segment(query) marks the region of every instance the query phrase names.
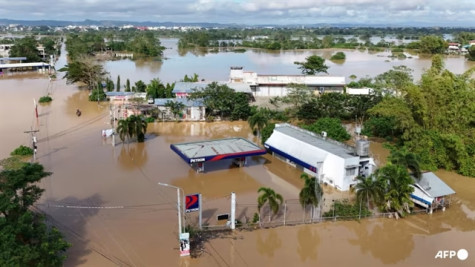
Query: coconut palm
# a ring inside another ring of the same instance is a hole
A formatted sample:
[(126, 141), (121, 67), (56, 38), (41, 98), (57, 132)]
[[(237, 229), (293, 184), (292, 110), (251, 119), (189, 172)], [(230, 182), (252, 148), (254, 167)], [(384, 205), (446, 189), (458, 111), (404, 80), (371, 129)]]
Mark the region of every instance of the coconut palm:
[(377, 204), (383, 199), (383, 189), (380, 182), (374, 174), (368, 177), (358, 176), (357, 179), (358, 182), (355, 187), (357, 201), (361, 203), (365, 201), (369, 210), (369, 206), (370, 200)]
[(393, 149), (391, 149), (391, 152), (389, 158), (390, 162), (393, 164), (402, 166), (411, 171), (411, 173), (415, 178), (420, 179), (421, 177), (421, 171), (419, 163), (419, 160), (416, 154), (410, 152), (405, 148), (399, 150)]
[(278, 212), (283, 202), (283, 197), (270, 188), (262, 187), (258, 189), (258, 193), (262, 193), (258, 198), (258, 208), (259, 212), (262, 207), (267, 203), (275, 216)]
[(300, 192), (299, 197), (299, 201), (303, 208), (304, 207), (308, 205), (316, 206), (319, 204), (319, 200), (320, 200), (323, 193), (322, 189), (319, 183), (316, 182), (316, 178), (314, 177), (309, 177), (308, 174), (304, 173), (299, 177), (304, 180), (305, 184), (301, 191)]
[(252, 130), (257, 132), (257, 134), (260, 140), (260, 136), (262, 129), (266, 127), (269, 122), (270, 118), (270, 113), (269, 109), (265, 108), (259, 108), (253, 115), (248, 118), (248, 122)]
[(405, 168), (399, 165), (386, 165), (386, 166), (378, 170), (378, 174), (385, 187), (384, 200), (386, 204), (384, 208), (387, 210), (393, 210), (398, 212), (399, 214), (404, 215), (404, 210), (409, 212), (409, 207), (413, 206), (413, 203), (410, 198), (410, 194), (415, 190), (411, 185), (413, 181)]
[(142, 116), (138, 115), (132, 115), (126, 119), (119, 120), (117, 130), (120, 139), (123, 141), (127, 138), (130, 142), (130, 139), (137, 138), (137, 142), (144, 142), (146, 130), (147, 130), (147, 123)]

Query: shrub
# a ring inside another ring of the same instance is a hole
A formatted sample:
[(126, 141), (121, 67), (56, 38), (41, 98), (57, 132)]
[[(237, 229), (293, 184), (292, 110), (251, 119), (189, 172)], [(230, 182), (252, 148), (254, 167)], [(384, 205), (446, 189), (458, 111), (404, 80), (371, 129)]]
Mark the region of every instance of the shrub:
[(21, 145), (12, 152), (11, 153), (10, 155), (15, 156), (22, 156), (33, 155), (33, 149), (29, 147)]
[(49, 96), (42, 96), (41, 98), (40, 96), (39, 103), (48, 103), (52, 101), (53, 99)]
[(335, 140), (340, 141), (345, 141), (350, 139), (350, 135), (342, 125), (340, 119), (334, 118), (321, 118), (314, 123), (309, 125), (303, 125), (302, 128), (306, 129), (320, 135), (322, 131), (327, 132), (328, 137)]
[(152, 117), (148, 117), (144, 120), (148, 123), (152, 123), (155, 122), (155, 119)]
[(331, 60), (342, 60), (346, 59), (346, 55), (342, 52), (337, 52), (336, 54), (332, 55)]

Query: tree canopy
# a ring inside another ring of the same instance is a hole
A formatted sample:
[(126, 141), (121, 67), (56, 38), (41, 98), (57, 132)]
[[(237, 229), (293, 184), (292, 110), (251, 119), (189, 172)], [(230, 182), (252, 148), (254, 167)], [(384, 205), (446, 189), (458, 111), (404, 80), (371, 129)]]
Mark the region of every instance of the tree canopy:
[(401, 143), (411, 152), (415, 153), (420, 159), (421, 169), (431, 170), (442, 168), (456, 171), (464, 175), (475, 176), (475, 115), (475, 81), (471, 76), (475, 69), (473, 68), (461, 75), (456, 75), (444, 68), (441, 56), (434, 56), (432, 67), (423, 74), (418, 84), (410, 83), (402, 87), (399, 95), (388, 95), (379, 103), (368, 111), (374, 116), (393, 118), (395, 123), (395, 131), (400, 132)]
[(305, 62), (295, 62), (293, 63), (300, 66), (299, 68), (302, 72), (302, 74), (309, 75), (314, 75), (322, 72), (327, 73), (328, 68), (329, 67), (323, 63), (325, 63), (325, 59), (316, 55), (312, 55), (312, 56), (307, 57)]
[(51, 173), (45, 172), (42, 165), (35, 163), (24, 163), (17, 169), (9, 169), (0, 171), (0, 266), (61, 266), (65, 258), (64, 252), (71, 245), (65, 241), (59, 231), (54, 227), (50, 228), (45, 224), (44, 217), (29, 210), (39, 198), (44, 190), (35, 185), (42, 179)]
[(27, 58), (25, 62), (37, 62), (41, 61), (37, 47), (37, 42), (35, 38), (31, 36), (28, 36), (17, 40), (10, 50), (10, 57), (25, 57)]
[(104, 69), (102, 65), (95, 63), (92, 58), (85, 57), (81, 57), (76, 60), (69, 63), (59, 70), (61, 72), (66, 72), (62, 79), (66, 79), (68, 83), (72, 83), (81, 82), (85, 84), (88, 89), (93, 89), (97, 84), (103, 80), (107, 73)]

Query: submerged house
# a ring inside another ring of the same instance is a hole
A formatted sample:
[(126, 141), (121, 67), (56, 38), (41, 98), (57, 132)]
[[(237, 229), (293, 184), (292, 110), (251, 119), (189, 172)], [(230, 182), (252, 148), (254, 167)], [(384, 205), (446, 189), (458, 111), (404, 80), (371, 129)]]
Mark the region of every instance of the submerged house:
[(326, 138), (326, 134), (324, 131), (321, 136), (314, 133), (289, 124), (276, 124), (274, 131), (264, 145), (273, 155), (311, 175), (317, 178), (319, 182), (328, 184), (340, 190), (344, 191), (348, 190), (357, 183), (356, 177), (359, 175), (366, 177), (372, 174), (376, 167), (374, 160), (369, 155), (369, 141), (365, 140), (359, 140), (356, 147), (349, 146), (345, 144)]
[(432, 172), (424, 172), (419, 180), (413, 179), (416, 181), (412, 186), (414, 189), (410, 196), (412, 201), (416, 204), (422, 207), (428, 209), (430, 213), (435, 209), (441, 208), (445, 210), (445, 207), (449, 205), (449, 196), (455, 194), (455, 191), (451, 188), (437, 176)]
[(301, 75), (265, 75), (254, 72), (243, 71), (243, 67), (231, 67), (230, 74), (230, 83), (241, 83), (250, 86), (253, 96), (258, 97), (265, 97), (286, 96), (290, 89), (289, 85), (294, 84), (305, 85), (316, 93), (334, 92), (343, 93), (346, 85), (345, 77), (333, 76), (323, 76)]
[(170, 107), (165, 106), (168, 101), (181, 103), (184, 105), (184, 109), (180, 114), (180, 120), (196, 121), (200, 121), (205, 120), (206, 116), (206, 108), (202, 100), (190, 100), (186, 98), (168, 98), (166, 99), (158, 98), (154, 100), (154, 105), (156, 105), (160, 112), (162, 117), (161, 119), (175, 119)]

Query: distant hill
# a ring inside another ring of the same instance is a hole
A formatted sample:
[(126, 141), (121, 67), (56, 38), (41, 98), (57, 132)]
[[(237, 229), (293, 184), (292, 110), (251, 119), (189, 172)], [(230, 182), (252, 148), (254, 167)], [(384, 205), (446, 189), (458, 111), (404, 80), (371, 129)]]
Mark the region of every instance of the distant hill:
[[(18, 24), (25, 26), (43, 26), (62, 27), (70, 25), (83, 26), (91, 26), (91, 25), (107, 27), (118, 27), (126, 25), (143, 26), (153, 26), (157, 27), (162, 26), (168, 27), (181, 26), (190, 26), (208, 28), (244, 28), (249, 27), (262, 28), (266, 27), (285, 28), (319, 28), (324, 27), (347, 28), (365, 27), (374, 28), (388, 27), (401, 28), (408, 28), (412, 27), (419, 28), (424, 28), (435, 27), (435, 25), (417, 23), (417, 24), (412, 23), (398, 24), (379, 24), (337, 23), (299, 24), (290, 24), (286, 25), (268, 24), (251, 25), (243, 24), (233, 24), (211, 23), (197, 22), (193, 23), (189, 22), (162, 22), (142, 21), (144, 22), (130, 21), (102, 20), (91, 20), (87, 19), (83, 21), (71, 21), (49, 20), (22, 20), (0, 19), (0, 25)], [(442, 27), (443, 28), (474, 28), (465, 26), (463, 27), (452, 26)]]

